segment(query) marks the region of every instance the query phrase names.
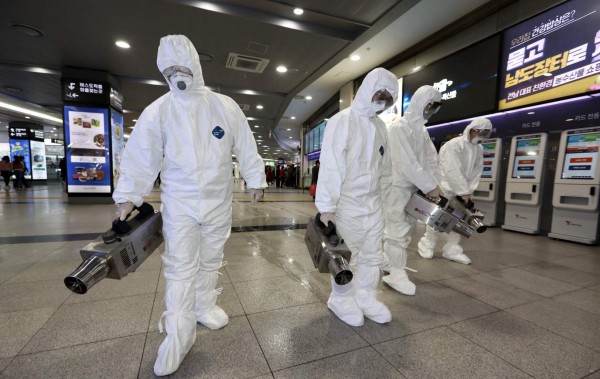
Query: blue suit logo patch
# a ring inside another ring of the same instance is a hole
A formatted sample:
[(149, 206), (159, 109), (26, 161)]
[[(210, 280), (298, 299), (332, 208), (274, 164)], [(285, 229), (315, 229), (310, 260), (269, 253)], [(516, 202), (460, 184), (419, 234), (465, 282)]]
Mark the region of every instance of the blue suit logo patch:
[(216, 126), (212, 131), (212, 135), (216, 137), (218, 139), (222, 139), (225, 133), (225, 132), (220, 126)]
[(380, 153), (383, 157), (384, 153), (384, 149), (382, 145), (379, 150)]

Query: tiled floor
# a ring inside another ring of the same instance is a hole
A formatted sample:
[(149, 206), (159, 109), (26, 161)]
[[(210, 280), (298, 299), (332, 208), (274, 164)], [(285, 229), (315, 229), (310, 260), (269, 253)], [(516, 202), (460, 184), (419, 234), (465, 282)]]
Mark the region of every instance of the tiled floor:
[[(241, 189), (234, 194), (233, 232), (225, 248), (226, 264), (218, 281), (223, 288), (219, 303), (231, 317), (228, 326), (215, 332), (199, 325), (197, 342), (173, 378), (185, 378), (570, 378), (600, 378), (600, 248), (515, 233), (494, 228), (463, 243), (474, 264), (466, 266), (442, 259), (439, 251), (433, 260), (421, 260), (414, 248), (424, 228), (417, 226), (409, 254), (409, 266), (419, 272), (409, 274), (417, 285), (416, 297), (401, 296), (381, 283), (379, 296), (391, 309), (394, 321), (384, 326), (369, 321), (357, 329), (340, 322), (328, 309), (329, 277), (316, 271), (305, 248), (303, 223), (316, 211), (306, 191), (269, 189), (264, 203), (250, 205)], [(103, 232), (114, 215), (113, 205), (69, 205), (59, 184), (51, 184), (17, 192), (0, 192), (0, 378), (153, 378), (152, 366), (162, 337), (157, 330), (158, 319), (163, 310), (164, 285), (159, 254), (155, 253), (139, 269), (121, 281), (105, 279), (84, 295), (72, 294), (61, 282), (81, 261), (78, 252), (88, 239)], [(148, 199), (158, 207), (160, 194), (155, 190)]]

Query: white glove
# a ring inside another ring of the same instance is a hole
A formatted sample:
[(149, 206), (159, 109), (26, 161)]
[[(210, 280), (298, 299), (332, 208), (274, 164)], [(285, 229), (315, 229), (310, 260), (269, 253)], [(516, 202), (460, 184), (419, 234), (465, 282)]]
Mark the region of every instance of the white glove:
[(466, 203), (467, 203), (472, 200), (472, 194), (465, 194), (467, 195), (462, 195), (461, 197), (465, 202)]
[(117, 208), (116, 214), (122, 222), (126, 219), (128, 214), (132, 212), (134, 209), (134, 204), (130, 202), (126, 202), (124, 203), (120, 203), (116, 204)]
[(332, 222), (335, 226), (335, 213), (329, 212), (324, 212), (326, 213), (322, 213), (320, 217), (321, 222), (326, 226), (328, 226), (328, 222)]
[(444, 194), (438, 185), (436, 188), (432, 190), (427, 193), (427, 197), (434, 201), (437, 201), (440, 197), (441, 196), (445, 195)]
[(262, 189), (249, 189), (249, 198), (252, 203), (254, 203), (258, 202), (263, 198), (264, 194), (264, 190)]

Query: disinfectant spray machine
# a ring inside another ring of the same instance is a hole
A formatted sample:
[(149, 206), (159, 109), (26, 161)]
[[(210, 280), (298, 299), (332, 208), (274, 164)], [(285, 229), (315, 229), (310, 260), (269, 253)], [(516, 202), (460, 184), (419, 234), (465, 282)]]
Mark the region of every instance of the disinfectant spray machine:
[(320, 212), (314, 217), (310, 218), (307, 225), (307, 231), (305, 237), (305, 242), (314, 265), (322, 273), (331, 273), (335, 281), (339, 285), (344, 285), (350, 282), (353, 278), (353, 274), (349, 267), (349, 263), (351, 258), (351, 253), (347, 246), (344, 242), (336, 233), (335, 225), (331, 222), (324, 226), (320, 219)]
[(119, 219), (114, 220), (111, 228), (93, 241), (84, 246), (80, 252), (83, 262), (75, 271), (65, 278), (64, 282), (68, 289), (78, 294), (84, 294), (95, 284), (105, 278), (120, 279), (137, 269), (163, 242), (162, 229), (162, 216), (160, 212), (155, 212), (152, 206), (146, 202), (132, 212), (124, 222)]
[(441, 197), (437, 202), (431, 200), (420, 191), (416, 191), (412, 196), (405, 208), (405, 212), (424, 222), (428, 226), (439, 232), (448, 233), (452, 231), (460, 234), (465, 237), (469, 238), (474, 232), (482, 233), (488, 228), (483, 222), (483, 216), (474, 206), (473, 201), (466, 202), (458, 196), (449, 201), (445, 197)]

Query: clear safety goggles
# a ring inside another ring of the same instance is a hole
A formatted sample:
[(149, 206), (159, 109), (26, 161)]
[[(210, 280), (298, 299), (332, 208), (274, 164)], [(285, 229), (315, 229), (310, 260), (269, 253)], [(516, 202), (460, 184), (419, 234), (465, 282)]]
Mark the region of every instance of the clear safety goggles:
[(492, 133), (492, 130), (490, 129), (472, 129), (475, 134), (475, 137), (479, 137), (482, 139), (486, 139), (490, 137)]
[(163, 71), (163, 75), (168, 78), (169, 78), (179, 72), (193, 77), (193, 73), (192, 73), (191, 69), (188, 68), (183, 66), (174, 65), (169, 67), (164, 70)]
[(442, 104), (442, 102), (432, 102), (428, 104), (427, 104), (425, 108), (424, 109), (424, 113), (428, 113), (432, 115), (437, 114), (441, 108)]
[(391, 94), (386, 90), (378, 90), (373, 96), (371, 101), (374, 102), (381, 103), (385, 103), (385, 108), (388, 108), (392, 106), (393, 102), (393, 98)]

